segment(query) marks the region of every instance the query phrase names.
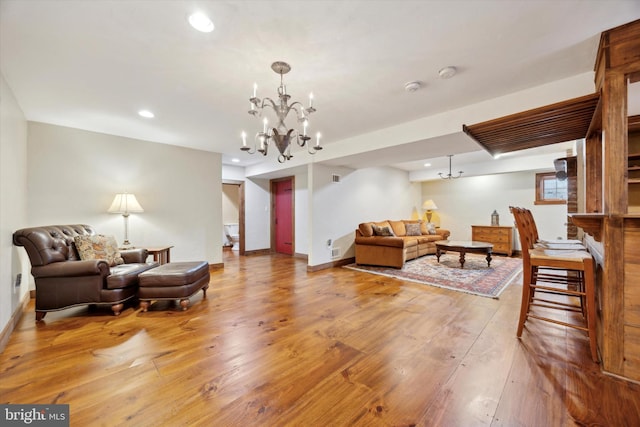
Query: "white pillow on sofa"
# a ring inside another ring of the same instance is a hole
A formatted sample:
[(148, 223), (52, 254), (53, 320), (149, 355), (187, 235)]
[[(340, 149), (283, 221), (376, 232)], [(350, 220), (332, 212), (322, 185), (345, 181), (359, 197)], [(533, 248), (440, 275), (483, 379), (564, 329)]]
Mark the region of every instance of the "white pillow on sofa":
[(428, 234), (433, 235), (437, 234), (436, 229), (436, 227), (434, 223), (426, 223), (426, 229), (427, 227)]

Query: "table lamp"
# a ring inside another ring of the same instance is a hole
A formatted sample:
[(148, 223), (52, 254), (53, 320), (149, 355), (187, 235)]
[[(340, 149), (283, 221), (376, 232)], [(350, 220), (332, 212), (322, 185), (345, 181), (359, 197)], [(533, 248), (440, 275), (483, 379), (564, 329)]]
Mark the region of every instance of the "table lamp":
[(115, 197), (111, 205), (108, 210), (108, 213), (117, 213), (122, 214), (124, 221), (124, 240), (122, 244), (123, 247), (128, 248), (132, 247), (132, 246), (128, 239), (128, 218), (130, 213), (138, 213), (145, 212), (137, 200), (134, 194), (124, 193), (118, 193)]
[(432, 201), (434, 200), (429, 199), (423, 203), (422, 208), (424, 210), (426, 210), (426, 214), (427, 222), (431, 222), (432, 215), (432, 211), (438, 209), (437, 205)]

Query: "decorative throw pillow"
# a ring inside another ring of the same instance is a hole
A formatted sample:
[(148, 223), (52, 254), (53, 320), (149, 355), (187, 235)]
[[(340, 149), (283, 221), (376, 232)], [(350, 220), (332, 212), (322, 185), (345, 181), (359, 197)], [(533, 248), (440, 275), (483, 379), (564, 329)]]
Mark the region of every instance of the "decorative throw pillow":
[(376, 236), (395, 236), (395, 235), (389, 226), (382, 226), (372, 225), (373, 230), (373, 234)]
[(112, 266), (125, 263), (118, 249), (116, 239), (112, 236), (108, 236), (98, 234), (100, 235), (82, 235), (74, 237), (74, 241), (81, 260), (90, 260), (99, 259), (107, 261), (111, 267)]
[(406, 230), (406, 235), (409, 236), (422, 236), (420, 224), (418, 223), (407, 223), (405, 224)]
[(433, 235), (437, 234), (436, 231), (436, 227), (434, 223), (426, 223), (426, 227), (428, 232), (428, 234)]

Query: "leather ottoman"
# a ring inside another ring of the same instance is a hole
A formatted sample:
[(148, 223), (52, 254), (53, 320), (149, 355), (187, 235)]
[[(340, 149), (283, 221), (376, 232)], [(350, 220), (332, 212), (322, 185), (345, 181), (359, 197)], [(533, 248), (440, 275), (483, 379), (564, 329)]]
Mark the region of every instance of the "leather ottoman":
[(189, 297), (195, 294), (201, 289), (203, 290), (203, 298), (206, 298), (206, 291), (209, 285), (210, 278), (209, 265), (206, 261), (198, 261), (194, 262), (175, 262), (164, 264), (142, 273), (138, 276), (139, 280), (138, 296), (143, 313), (147, 311), (150, 301), (155, 300), (180, 300), (180, 305), (183, 310), (187, 310), (189, 303)]

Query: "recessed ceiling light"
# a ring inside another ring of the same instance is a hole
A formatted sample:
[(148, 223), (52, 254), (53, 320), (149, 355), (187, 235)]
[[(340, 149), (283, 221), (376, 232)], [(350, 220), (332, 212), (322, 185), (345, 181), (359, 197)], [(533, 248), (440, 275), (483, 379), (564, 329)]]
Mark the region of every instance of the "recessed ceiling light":
[(155, 117), (154, 113), (148, 110), (141, 110), (137, 113), (141, 116), (147, 118), (153, 118)]
[(429, 167), (432, 165), (430, 163), (426, 163), (425, 162), (424, 167)]
[(441, 69), (438, 73), (441, 78), (446, 79), (453, 77), (456, 73), (457, 71), (456, 67), (452, 66), (448, 66), (446, 67)]
[(240, 161), (240, 159), (236, 158), (232, 158), (231, 161), (235, 163), (239, 163)]
[(201, 12), (197, 12), (190, 15), (188, 19), (189, 22), (192, 27), (199, 31), (208, 33), (214, 31), (214, 25), (208, 16)]
[(414, 92), (422, 88), (422, 82), (418, 81), (413, 81), (411, 82), (406, 83), (404, 87), (407, 92)]

